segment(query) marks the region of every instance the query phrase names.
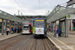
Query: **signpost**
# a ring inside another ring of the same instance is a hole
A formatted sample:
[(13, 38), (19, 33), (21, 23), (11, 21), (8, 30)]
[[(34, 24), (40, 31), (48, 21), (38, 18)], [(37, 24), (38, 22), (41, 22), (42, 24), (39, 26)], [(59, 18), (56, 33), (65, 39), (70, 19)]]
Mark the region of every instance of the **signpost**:
[(67, 16), (66, 14), (66, 19), (75, 19), (75, 14), (68, 14)]

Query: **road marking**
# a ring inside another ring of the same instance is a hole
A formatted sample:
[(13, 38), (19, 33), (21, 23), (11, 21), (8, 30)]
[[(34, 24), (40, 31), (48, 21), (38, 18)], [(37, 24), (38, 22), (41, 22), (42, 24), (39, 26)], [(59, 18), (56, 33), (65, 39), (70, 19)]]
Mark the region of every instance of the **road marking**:
[(74, 48), (71, 47), (67, 45), (61, 41), (57, 39), (50, 35), (52, 37), (64, 45), (68, 48), (73, 50)]
[(52, 39), (48, 37), (49, 40), (52, 41), (53, 44), (60, 50), (62, 50)]

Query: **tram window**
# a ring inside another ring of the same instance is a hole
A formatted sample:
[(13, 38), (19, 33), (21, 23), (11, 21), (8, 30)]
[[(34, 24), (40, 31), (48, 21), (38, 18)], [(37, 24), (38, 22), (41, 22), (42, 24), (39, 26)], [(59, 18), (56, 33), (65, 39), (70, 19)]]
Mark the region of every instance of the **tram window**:
[(45, 25), (44, 21), (36, 21), (35, 23), (35, 27), (45, 27)]
[(28, 26), (24, 26), (24, 28), (28, 28)]

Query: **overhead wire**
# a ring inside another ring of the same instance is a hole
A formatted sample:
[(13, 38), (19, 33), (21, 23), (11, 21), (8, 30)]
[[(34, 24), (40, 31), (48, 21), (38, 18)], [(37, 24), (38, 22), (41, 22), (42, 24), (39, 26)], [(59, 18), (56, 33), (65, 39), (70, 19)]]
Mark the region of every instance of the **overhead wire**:
[[(25, 12), (21, 7), (17, 1), (15, 0), (16, 4), (21, 8), (23, 12)], [(39, 16), (40, 14), (40, 0), (39, 1)]]
[(24, 9), (22, 9), (18, 2), (15, 0), (16, 4), (21, 8), (21, 10), (25, 13)]

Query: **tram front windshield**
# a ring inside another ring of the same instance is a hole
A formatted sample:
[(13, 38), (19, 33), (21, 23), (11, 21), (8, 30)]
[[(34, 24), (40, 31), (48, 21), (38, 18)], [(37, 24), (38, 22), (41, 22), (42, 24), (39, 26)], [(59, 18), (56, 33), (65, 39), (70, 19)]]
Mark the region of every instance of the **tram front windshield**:
[(28, 30), (29, 27), (27, 26), (23, 26), (23, 29)]
[(44, 21), (35, 21), (35, 27), (45, 27), (45, 25)]

